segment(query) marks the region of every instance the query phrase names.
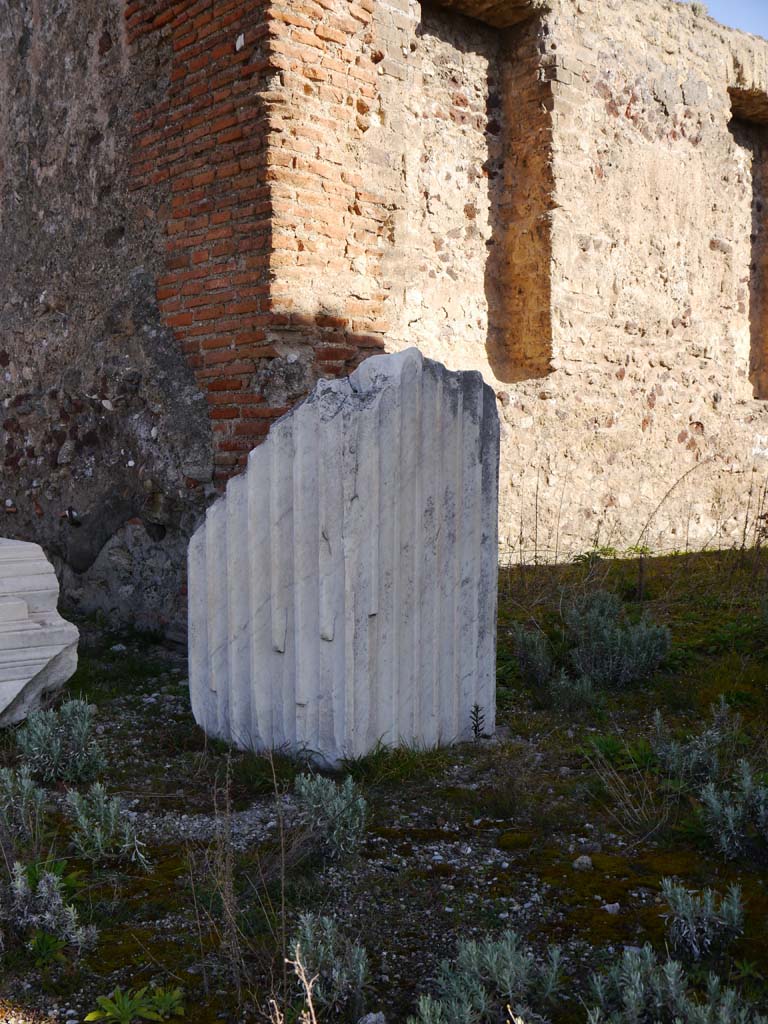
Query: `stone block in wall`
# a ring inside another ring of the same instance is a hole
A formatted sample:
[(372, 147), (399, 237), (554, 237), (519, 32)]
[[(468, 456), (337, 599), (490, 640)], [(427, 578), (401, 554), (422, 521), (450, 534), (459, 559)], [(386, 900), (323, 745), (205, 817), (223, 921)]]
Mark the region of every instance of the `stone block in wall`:
[(477, 372), (454, 373), (411, 348), (399, 354), (371, 357), (346, 380), (321, 380), (307, 400), (274, 424), (265, 442), (250, 453), (246, 472), (228, 482), (226, 494), (209, 509), (189, 548), (189, 640), (191, 696), (194, 715), (206, 732), (244, 748), (306, 750), (329, 762), (370, 752), (379, 742), (433, 745), (472, 737), (472, 708), (480, 706), (488, 732), (494, 729), (499, 427), (494, 395)]
[(77, 666), (78, 629), (58, 615), (59, 584), (53, 568), (37, 544), (0, 538), (0, 727), (17, 723), (38, 707), (44, 694), (60, 688), (71, 677)]

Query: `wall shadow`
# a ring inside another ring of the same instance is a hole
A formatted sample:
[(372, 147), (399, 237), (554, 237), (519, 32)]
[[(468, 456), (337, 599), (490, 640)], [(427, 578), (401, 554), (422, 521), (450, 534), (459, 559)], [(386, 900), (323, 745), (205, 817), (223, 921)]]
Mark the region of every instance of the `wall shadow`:
[(768, 399), (768, 95), (749, 90), (730, 89), (733, 115), (729, 128), (736, 144), (751, 153), (751, 252), (749, 270), (749, 300), (750, 344), (749, 375), (756, 399)]
[(491, 367), (500, 381), (511, 382), (543, 377), (551, 371), (552, 347), (552, 223), (554, 182), (552, 158), (551, 84), (540, 77), (539, 20), (534, 18), (504, 32), (500, 41), (501, 91), (501, 122), (503, 137), (503, 153), (500, 180), (492, 192), (493, 234), (485, 276), (485, 287), (490, 311), (487, 351)]

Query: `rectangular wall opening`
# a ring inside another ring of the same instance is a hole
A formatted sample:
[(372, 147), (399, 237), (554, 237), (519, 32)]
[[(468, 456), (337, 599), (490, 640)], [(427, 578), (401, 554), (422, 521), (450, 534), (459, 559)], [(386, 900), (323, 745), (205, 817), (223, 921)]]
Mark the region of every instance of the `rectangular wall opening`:
[(749, 278), (749, 304), (750, 338), (749, 376), (757, 399), (768, 400), (768, 95), (759, 91), (731, 88), (730, 92), (733, 115), (729, 128), (736, 144), (749, 155), (751, 186), (747, 199), (751, 204), (751, 218)]
[(552, 87), (542, 72), (542, 26), (537, 18), (520, 21), (528, 2), (512, 3), (502, 28), (456, 12), (476, 10), (474, 0), (456, 0), (447, 11), (443, 0), (423, 0), (412, 38), (404, 38), (410, 54), (403, 80), (381, 74), (378, 121), (365, 140), (371, 160), (391, 150), (399, 155), (383, 169), (375, 164), (372, 178), (387, 189), (393, 213), (390, 247), (382, 258), (389, 314), (404, 340), (456, 368), (478, 369), (490, 379), (508, 383), (547, 376), (552, 363), (552, 214), (554, 186), (552, 164)]
[(532, 19), (507, 31), (502, 47), (502, 120), (504, 131), (503, 170), (496, 211), (496, 245), (490, 252), (486, 275), (486, 287), (495, 315), (489, 319), (488, 355), (498, 379), (509, 382), (545, 377), (551, 370), (553, 322), (552, 317), (552, 221), (554, 182), (552, 155), (553, 142), (551, 82), (542, 74), (538, 19)]

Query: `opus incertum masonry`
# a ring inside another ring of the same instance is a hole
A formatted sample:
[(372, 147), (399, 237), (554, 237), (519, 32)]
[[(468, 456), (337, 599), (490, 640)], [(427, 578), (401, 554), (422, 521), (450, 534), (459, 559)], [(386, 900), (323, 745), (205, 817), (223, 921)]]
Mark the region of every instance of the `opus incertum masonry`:
[(17, 723), (38, 707), (44, 695), (60, 688), (73, 674), (77, 666), (78, 629), (60, 616), (57, 610), (59, 584), (53, 568), (40, 547), (36, 544), (0, 538), (0, 726)]

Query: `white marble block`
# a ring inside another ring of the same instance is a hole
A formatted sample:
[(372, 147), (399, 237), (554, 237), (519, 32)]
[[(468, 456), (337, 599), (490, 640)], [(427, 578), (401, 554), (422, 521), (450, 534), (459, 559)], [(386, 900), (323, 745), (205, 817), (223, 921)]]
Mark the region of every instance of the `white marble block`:
[(53, 568), (37, 544), (0, 538), (0, 726), (5, 726), (22, 720), (39, 705), (42, 695), (59, 688), (71, 677), (77, 666), (78, 629), (58, 615), (59, 584)]
[(346, 380), (320, 380), (310, 397), (273, 425), (265, 442), (250, 453), (246, 472), (228, 482), (225, 496), (210, 507), (189, 548), (189, 640), (191, 701), (196, 720), (209, 734), (255, 750), (281, 748), (310, 751), (329, 763), (370, 752), (378, 743), (432, 745), (471, 738), (473, 707), (480, 707), (486, 733), (494, 730), (499, 428), (494, 394), (477, 372), (455, 373), (413, 350), (369, 358)]

